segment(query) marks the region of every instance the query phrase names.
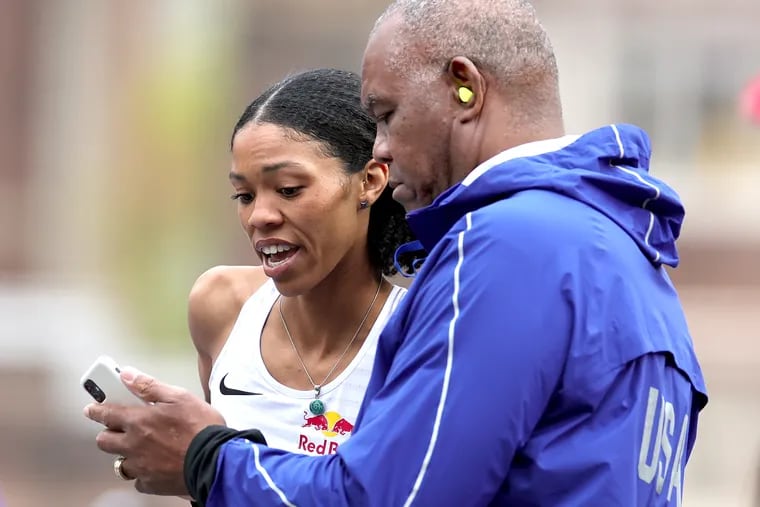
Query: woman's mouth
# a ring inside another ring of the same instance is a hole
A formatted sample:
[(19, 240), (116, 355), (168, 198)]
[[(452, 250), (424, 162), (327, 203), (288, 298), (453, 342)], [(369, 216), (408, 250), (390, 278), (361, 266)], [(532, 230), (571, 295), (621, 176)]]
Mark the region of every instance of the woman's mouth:
[(262, 256), (262, 260), (265, 266), (271, 268), (275, 268), (288, 262), (297, 252), (299, 248), (293, 245), (281, 244), (274, 244), (261, 247), (259, 250)]

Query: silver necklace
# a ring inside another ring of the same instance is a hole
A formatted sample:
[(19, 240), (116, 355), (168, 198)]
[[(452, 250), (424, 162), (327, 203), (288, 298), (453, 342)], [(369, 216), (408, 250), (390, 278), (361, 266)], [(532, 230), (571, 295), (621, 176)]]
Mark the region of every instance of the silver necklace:
[(358, 336), (366, 321), (377, 299), (384, 281), (382, 277), (376, 292), (355, 333), (340, 356), (324, 378), (320, 384), (315, 383), (306, 366), (296, 346), (288, 327), (282, 311), (282, 297), (279, 298), (278, 310), (283, 327), (295, 353), (295, 354), (315, 392), (315, 397), (309, 406), (310, 411), (315, 415), (322, 415), (325, 411), (325, 405), (323, 401), (319, 399), (322, 388), (340, 363)]

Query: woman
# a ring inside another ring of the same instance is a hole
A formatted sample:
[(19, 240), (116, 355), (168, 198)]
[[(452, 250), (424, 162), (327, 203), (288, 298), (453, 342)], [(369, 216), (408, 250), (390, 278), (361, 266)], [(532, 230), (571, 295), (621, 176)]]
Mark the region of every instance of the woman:
[(189, 326), (199, 359), (199, 372), (206, 399), (224, 415), (228, 426), (239, 429), (255, 427), (262, 431), (270, 446), (308, 454), (331, 454), (349, 437), (371, 373), (378, 335), (405, 291), (382, 277), (395, 273), (393, 258), (396, 247), (411, 239), (402, 207), (392, 200), (388, 183), (388, 167), (371, 159), (376, 126), (360, 105), (360, 78), (351, 72), (323, 68), (291, 76), (268, 89), (248, 106), (233, 130), (231, 180), (240, 222), (262, 267), (215, 267), (201, 276), (190, 293)]

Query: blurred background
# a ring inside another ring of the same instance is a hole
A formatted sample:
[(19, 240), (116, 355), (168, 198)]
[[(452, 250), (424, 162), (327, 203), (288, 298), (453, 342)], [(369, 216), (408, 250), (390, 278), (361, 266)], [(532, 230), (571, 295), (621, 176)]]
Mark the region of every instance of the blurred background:
[[(292, 71), (331, 65), (358, 71), (367, 34), (387, 2), (375, 0), (262, 0), (211, 2), (180, 0), (0, 0), (0, 487), (0, 503), (9, 507), (68, 506), (162, 507), (183, 505), (182, 500), (142, 497), (112, 475), (111, 459), (96, 450), (93, 439), (99, 427), (83, 418), (80, 410), (89, 400), (77, 381), (88, 365), (102, 352), (200, 393), (185, 317), (186, 296), (197, 275), (213, 265), (253, 262), (247, 242), (239, 228), (227, 180), (229, 135), (242, 109), (268, 85)], [(760, 450), (760, 124), (753, 123), (748, 88), (760, 72), (760, 3), (756, 0), (690, 1), (620, 0), (535, 1), (553, 40), (558, 56), (568, 132), (579, 133), (612, 122), (633, 122), (650, 131), (654, 146), (653, 173), (675, 186), (686, 203), (687, 219), (680, 243), (682, 264), (672, 275), (682, 297), (712, 399), (700, 422), (699, 441), (686, 473), (685, 506), (759, 506)]]

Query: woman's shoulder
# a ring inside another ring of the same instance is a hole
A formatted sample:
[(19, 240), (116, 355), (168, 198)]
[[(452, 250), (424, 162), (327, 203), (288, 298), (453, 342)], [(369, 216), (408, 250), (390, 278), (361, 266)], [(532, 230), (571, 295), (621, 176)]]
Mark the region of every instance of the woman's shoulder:
[(204, 343), (215, 342), (221, 335), (225, 336), (237, 318), (245, 302), (268, 280), (261, 267), (245, 266), (217, 266), (208, 270), (198, 277), (189, 294), (188, 318), (191, 335), (197, 347), (202, 347)]
[(201, 299), (203, 303), (207, 304), (217, 299), (221, 299), (226, 304), (237, 302), (241, 305), (268, 280), (261, 267), (257, 266), (216, 266), (209, 269), (198, 277), (191, 290), (190, 299)]

